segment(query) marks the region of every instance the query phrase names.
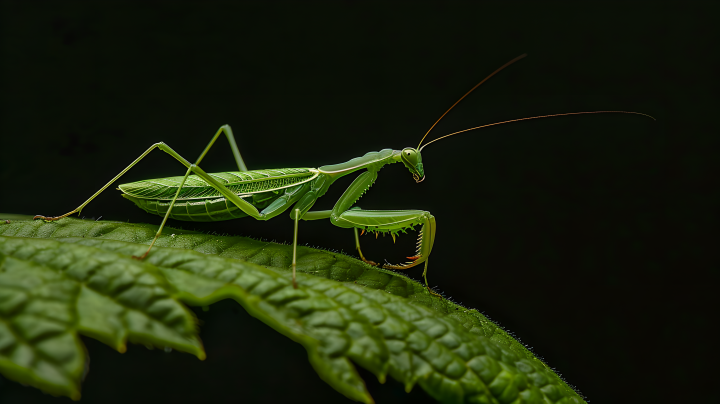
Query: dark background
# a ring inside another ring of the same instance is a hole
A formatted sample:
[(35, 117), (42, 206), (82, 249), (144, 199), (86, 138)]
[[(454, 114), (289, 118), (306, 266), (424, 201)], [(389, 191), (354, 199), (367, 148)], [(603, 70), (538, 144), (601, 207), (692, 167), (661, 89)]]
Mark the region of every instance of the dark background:
[[(171, 2), (109, 3), (2, 1), (0, 161), (0, 212), (59, 215), (76, 207), (156, 141), (164, 141), (189, 160), (195, 160), (219, 126), (230, 123), (249, 169), (317, 166), (341, 162), (380, 149), (413, 146), (444, 111), (482, 78), (522, 52), (529, 56), (498, 74), (455, 108), (431, 133), (431, 138), (486, 123), (552, 113), (603, 110), (639, 111), (654, 116), (657, 121), (637, 115), (603, 114), (533, 120), (470, 132), (435, 143), (424, 150), (426, 181), (417, 185), (402, 165), (387, 166), (359, 206), (364, 208), (429, 210), (437, 218), (438, 232), (429, 269), (430, 283), (456, 301), (480, 310), (515, 334), (593, 402), (708, 402), (717, 400), (714, 349), (717, 315), (710, 317), (719, 276), (709, 257), (716, 245), (718, 189), (709, 164), (718, 150), (717, 123), (711, 122), (718, 108), (717, 8), (705, 3), (620, 2), (402, 3), (344, 1), (331, 3)], [(199, 314), (208, 360), (131, 345), (125, 355), (87, 338), (91, 362), (81, 402), (205, 401), (209, 402), (340, 401), (344, 398), (322, 382), (308, 364), (304, 350), (250, 316), (235, 302), (222, 302)], [(243, 220), (205, 225), (175, 222), (170, 225), (291, 242), (292, 222), (284, 215), (269, 222)], [(161, 219), (144, 213), (110, 189), (83, 210), (83, 217), (159, 223)], [(300, 223), (301, 242), (354, 254), (351, 231), (321, 221)], [(185, 169), (166, 154), (155, 151), (119, 182), (185, 174)], [(432, 401), (418, 387), (408, 396), (394, 380), (380, 386), (371, 374), (363, 373), (377, 403)], [(70, 402), (0, 378), (0, 403)], [(362, 239), (369, 259), (397, 261), (410, 250), (415, 236), (403, 236), (395, 249), (389, 239)], [(223, 138), (202, 163), (207, 172), (235, 169)], [(315, 205), (328, 210), (352, 179), (347, 177)], [(418, 279), (423, 269), (412, 269), (408, 275)]]

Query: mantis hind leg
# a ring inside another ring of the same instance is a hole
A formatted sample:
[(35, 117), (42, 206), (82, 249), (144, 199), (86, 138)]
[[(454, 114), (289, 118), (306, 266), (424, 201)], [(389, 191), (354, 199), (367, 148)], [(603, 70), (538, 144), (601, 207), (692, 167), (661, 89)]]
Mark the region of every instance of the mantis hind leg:
[[(138, 163), (152, 151), (156, 148), (166, 152), (179, 161), (188, 168), (192, 165), (185, 159), (163, 142), (159, 142), (152, 145), (129, 165), (81, 205), (72, 211), (60, 216), (48, 217), (40, 215), (36, 215), (33, 219), (41, 219), (47, 221), (53, 221), (58, 220), (76, 213), (80, 213), (84, 207)], [(248, 171), (246, 166), (240, 154), (231, 129), (229, 125), (223, 125), (216, 133), (200, 156), (196, 164), (200, 164), (199, 163), (210, 149), (221, 133), (225, 133), (237, 164), (240, 171)]]
[(84, 207), (88, 204), (123, 175), (138, 163), (152, 151), (156, 148), (164, 151), (172, 156), (186, 166), (189, 167), (190, 163), (163, 142), (159, 142), (152, 145), (129, 165), (87, 200), (74, 210), (60, 216), (48, 217), (40, 215), (36, 215), (33, 219), (41, 219), (47, 221), (53, 221), (61, 219), (75, 213), (80, 213)]
[[(145, 253), (139, 257), (134, 256), (132, 257), (141, 260), (147, 256), (161, 234), (163, 229), (182, 188), (191, 172), (195, 172), (207, 181), (211, 177), (201, 170), (198, 166), (205, 156), (209, 151), (221, 133), (225, 133), (237, 164), (240, 171), (247, 171), (247, 169), (237, 147), (232, 131), (229, 125), (223, 125), (216, 133), (198, 158), (195, 164), (191, 164), (177, 154), (176, 158), (180, 157), (180, 161), (188, 168), (172, 200), (156, 234)], [(236, 205), (245, 211), (244, 207), (247, 209), (246, 205), (253, 206), (233, 194), (234, 199), (231, 199)], [(225, 194), (230, 192), (222, 185), (214, 180), (210, 182), (217, 189)], [(243, 206), (237, 205), (236, 200), (242, 200)], [(115, 181), (123, 172), (114, 179), (111, 183)], [(125, 170), (126, 172), (132, 165)], [(253, 207), (256, 213), (258, 211)], [(101, 189), (98, 193), (103, 191)]]
[[(160, 226), (147, 251), (140, 257), (133, 256), (133, 258), (142, 259), (146, 257), (161, 234), (167, 220), (174, 204), (184, 184), (191, 172), (195, 172), (207, 179), (208, 175), (197, 166), (202, 160), (220, 135), (225, 132), (229, 142), (240, 171), (247, 171), (238, 149), (231, 129), (229, 125), (223, 125), (216, 133), (199, 157), (195, 164), (192, 164), (164, 143), (160, 142), (154, 144), (98, 191), (76, 209), (63, 215), (54, 217), (48, 217), (40, 215), (35, 216), (34, 219), (42, 219), (48, 221), (58, 220), (74, 213), (80, 213), (82, 209), (101, 193), (144, 158), (154, 149), (158, 148), (169, 154), (188, 168), (184, 177), (175, 195), (170, 204), (167, 212)], [(220, 187), (229, 193), (227, 189), (213, 180), (211, 183), (217, 187)], [(244, 204), (253, 206), (242, 200), (233, 194), (234, 200), (239, 200)], [(242, 209), (247, 206), (238, 206)], [(256, 215), (259, 213), (255, 210)]]

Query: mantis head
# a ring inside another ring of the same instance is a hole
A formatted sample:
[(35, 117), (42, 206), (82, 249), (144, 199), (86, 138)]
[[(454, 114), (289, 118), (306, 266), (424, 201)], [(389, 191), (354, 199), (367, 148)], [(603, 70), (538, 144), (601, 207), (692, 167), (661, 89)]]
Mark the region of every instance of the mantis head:
[(408, 147), (402, 150), (400, 154), (401, 160), (405, 166), (409, 169), (413, 176), (413, 177), (418, 184), (423, 181), (425, 177), (420, 151), (416, 149)]

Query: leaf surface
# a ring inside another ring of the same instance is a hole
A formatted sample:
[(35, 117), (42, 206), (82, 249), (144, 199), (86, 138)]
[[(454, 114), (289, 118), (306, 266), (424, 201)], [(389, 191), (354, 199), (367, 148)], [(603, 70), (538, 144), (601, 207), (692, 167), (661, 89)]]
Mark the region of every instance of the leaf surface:
[[(304, 247), (298, 247), (298, 289), (293, 289), (289, 270), (293, 247), (241, 237), (227, 237), (166, 228), (150, 255), (141, 263), (129, 257), (142, 254), (157, 230), (157, 226), (64, 219), (56, 222), (18, 221), (0, 225), (0, 370), (5, 376), (55, 393), (77, 398), (85, 355), (77, 333), (93, 337), (123, 352), (125, 341), (166, 346), (204, 357), (192, 314), (178, 302), (205, 306), (229, 297), (242, 305), (249, 313), (306, 348), (311, 363), (322, 379), (349, 398), (366, 403), (373, 402), (354, 366), (362, 366), (384, 381), (387, 375), (405, 384), (408, 391), (416, 384), (443, 403), (580, 403), (584, 400), (523, 345), (477, 311), (431, 296), (424, 286), (400, 274), (372, 267), (342, 254)], [(52, 308), (60, 314), (48, 316), (48, 296), (52, 296)], [(43, 370), (49, 365), (59, 376)], [(34, 334), (26, 329), (48, 329)]]

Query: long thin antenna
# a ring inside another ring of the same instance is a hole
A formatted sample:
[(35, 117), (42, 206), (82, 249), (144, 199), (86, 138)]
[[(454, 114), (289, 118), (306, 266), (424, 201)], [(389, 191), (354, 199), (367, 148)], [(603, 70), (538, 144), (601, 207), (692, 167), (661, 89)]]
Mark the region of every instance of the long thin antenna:
[(590, 112), (581, 112), (567, 113), (548, 115), (539, 116), (516, 119), (494, 123), (471, 128), (452, 133), (433, 140), (429, 142), (423, 146), (419, 149), (420, 151), (432, 143), (441, 139), (457, 134), (486, 127), (507, 123), (526, 120), (550, 117), (569, 115), (584, 114), (609, 113), (617, 113), (636, 114), (646, 116), (651, 118), (655, 121), (655, 118), (649, 115), (643, 113), (627, 111), (592, 111)]
[(515, 62), (527, 56), (527, 54), (523, 54), (519, 56), (508, 62), (489, 75), (484, 79), (476, 85), (464, 95), (447, 110), (431, 127), (426, 133), (423, 137), (418, 145), (418, 149), (425, 138), (441, 119), (456, 105), (479, 86), (482, 84), (494, 75), (506, 67)]

